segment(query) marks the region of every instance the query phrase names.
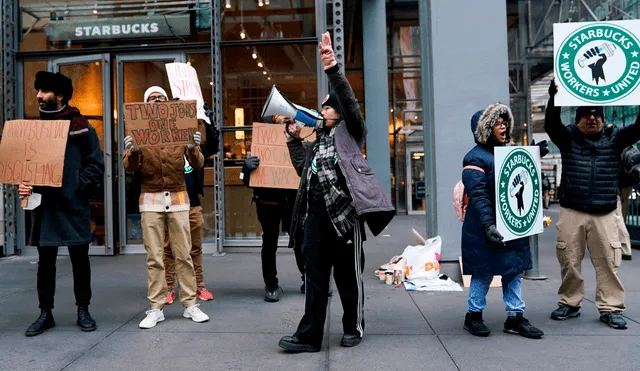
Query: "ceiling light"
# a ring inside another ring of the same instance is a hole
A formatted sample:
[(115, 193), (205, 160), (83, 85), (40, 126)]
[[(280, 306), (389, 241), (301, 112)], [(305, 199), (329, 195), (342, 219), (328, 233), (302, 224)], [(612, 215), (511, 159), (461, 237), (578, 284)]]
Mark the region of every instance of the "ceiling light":
[(270, 5), (270, 0), (264, 0), (264, 4), (266, 5)]
[(213, 82), (210, 82), (210, 86), (213, 86)]
[(254, 47), (252, 53), (252, 57), (254, 60), (258, 58), (257, 51)]
[(262, 71), (263, 73), (263, 75), (267, 75), (267, 71)]
[(418, 115), (414, 116), (414, 120), (418, 120), (418, 116), (416, 116)]
[(258, 6), (261, 7), (265, 6), (264, 5), (264, 4), (263, 0), (259, 0), (258, 2)]
[(266, 79), (271, 80), (271, 77), (270, 76)]
[(394, 111), (393, 107), (392, 109), (391, 107), (390, 112), (393, 113)]
[(191, 66), (191, 62), (189, 60), (186, 64), (189, 66)]
[(94, 9), (93, 12), (93, 14), (98, 14), (98, 10), (96, 9)]
[(259, 60), (258, 65), (261, 69), (262, 68), (264, 67), (263, 63), (260, 61)]
[[(225, 7), (227, 9), (231, 9), (231, 0), (226, 0)], [(243, 0), (239, 0), (241, 1)]]

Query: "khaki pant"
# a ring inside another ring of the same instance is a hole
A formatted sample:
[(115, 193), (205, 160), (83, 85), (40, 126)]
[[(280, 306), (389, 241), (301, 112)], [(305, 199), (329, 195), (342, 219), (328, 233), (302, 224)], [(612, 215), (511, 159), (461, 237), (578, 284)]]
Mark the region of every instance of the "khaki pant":
[(149, 212), (142, 212), (143, 241), (147, 254), (148, 284), (148, 296), (152, 309), (161, 309), (165, 305), (167, 293), (167, 286), (163, 261), (163, 251), (165, 231), (168, 227), (171, 248), (177, 264), (177, 276), (181, 283), (180, 300), (184, 307), (188, 307), (196, 304), (196, 284), (194, 268), (190, 254), (191, 246), (191, 239), (189, 231), (189, 211), (163, 213)]
[(605, 214), (590, 214), (562, 207), (557, 225), (557, 256), (561, 267), (562, 283), (558, 292), (560, 297), (559, 304), (580, 307), (584, 296), (584, 281), (581, 274), (581, 266), (585, 253), (585, 241), (590, 253), (591, 260), (596, 272), (596, 306), (600, 312), (624, 311), (624, 289), (617, 272), (621, 262), (621, 245), (618, 239), (618, 230), (616, 224), (615, 211)]
[(623, 215), (623, 210), (621, 202), (620, 197), (618, 197), (616, 210), (615, 215), (619, 236), (619, 240), (621, 244), (622, 248), (622, 254), (624, 255), (631, 256), (631, 245), (630, 236), (626, 227), (626, 219)]
[[(203, 222), (202, 207), (198, 206), (196, 207), (191, 207), (189, 211), (189, 219), (191, 242), (191, 248), (190, 255), (192, 259), (196, 278), (197, 285), (204, 285), (203, 272), (202, 241), (202, 230)], [(168, 231), (165, 235), (164, 248), (164, 258), (165, 274), (167, 285), (174, 288), (176, 278), (175, 269), (175, 262), (170, 243)]]

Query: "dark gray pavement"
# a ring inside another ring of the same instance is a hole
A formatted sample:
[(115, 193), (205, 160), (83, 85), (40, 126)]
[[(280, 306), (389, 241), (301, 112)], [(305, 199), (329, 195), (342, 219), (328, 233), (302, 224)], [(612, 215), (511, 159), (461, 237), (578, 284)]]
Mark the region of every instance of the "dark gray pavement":
[[(475, 338), (462, 329), (467, 292), (410, 292), (385, 285), (373, 276), (373, 270), (392, 256), (401, 253), (407, 244), (415, 244), (410, 229), (424, 230), (424, 217), (396, 217), (384, 235), (366, 242), (365, 301), (366, 335), (357, 348), (340, 347), (342, 308), (337, 294), (330, 302), (325, 343), (321, 352), (313, 354), (286, 354), (277, 345), (280, 336), (293, 334), (303, 312), (304, 298), (299, 292), (300, 280), (292, 254), (287, 248), (278, 256), (279, 277), (286, 295), (280, 303), (264, 303), (259, 253), (231, 253), (223, 257), (205, 256), (205, 279), (217, 298), (200, 306), (212, 319), (206, 324), (196, 324), (182, 317), (179, 301), (165, 308), (166, 321), (151, 330), (139, 330), (138, 325), (148, 308), (146, 297), (146, 274), (144, 256), (92, 257), (93, 299), (91, 311), (98, 322), (98, 331), (84, 334), (76, 327), (70, 262), (67, 257), (59, 257), (55, 316), (57, 327), (37, 337), (26, 338), (23, 331), (39, 314), (35, 289), (36, 267), (35, 258), (20, 257), (0, 260), (0, 370), (267, 370), (536, 370), (640, 370), (640, 364), (640, 269), (640, 251), (636, 251), (635, 261), (624, 262), (620, 272), (627, 291), (627, 316), (629, 328), (623, 331), (611, 329), (598, 321), (598, 314), (594, 304), (595, 288), (594, 270), (587, 257), (583, 265), (586, 295), (581, 317), (563, 322), (549, 320), (550, 312), (555, 308), (559, 283), (559, 267), (555, 257), (555, 227), (548, 228), (540, 238), (541, 273), (550, 277), (544, 281), (524, 281), (523, 292), (527, 307), (526, 316), (547, 334), (540, 340), (531, 340), (503, 333), (504, 311), (500, 289), (490, 289), (485, 320), (493, 332), (489, 338)], [(557, 205), (546, 213), (556, 222), (558, 218)]]

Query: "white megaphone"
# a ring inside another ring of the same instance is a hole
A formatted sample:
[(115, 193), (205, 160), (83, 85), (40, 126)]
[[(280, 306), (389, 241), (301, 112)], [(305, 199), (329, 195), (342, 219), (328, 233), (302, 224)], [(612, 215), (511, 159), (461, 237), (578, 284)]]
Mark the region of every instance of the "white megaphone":
[(274, 84), (265, 104), (261, 116), (263, 120), (274, 115), (284, 116), (292, 118), (308, 127), (315, 127), (318, 120), (323, 120), (323, 118), (317, 111), (297, 105), (291, 102), (277, 90), (276, 86)]

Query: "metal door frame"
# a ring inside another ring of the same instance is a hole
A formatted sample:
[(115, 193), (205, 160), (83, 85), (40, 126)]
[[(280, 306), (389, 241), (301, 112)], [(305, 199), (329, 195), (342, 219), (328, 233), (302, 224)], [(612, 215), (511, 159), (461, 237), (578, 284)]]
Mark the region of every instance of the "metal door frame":
[[(169, 63), (174, 62), (179, 62), (184, 63), (186, 59), (186, 52), (179, 52), (177, 53), (167, 53), (161, 54), (141, 53), (116, 55), (116, 93), (117, 98), (116, 107), (118, 107), (118, 128), (117, 132), (118, 138), (124, 138), (124, 118), (123, 114), (124, 110), (124, 73), (123, 64), (129, 62), (152, 62), (165, 61)], [(120, 163), (118, 167), (118, 178), (119, 210), (118, 214), (120, 254), (146, 254), (144, 246), (139, 244), (127, 245), (126, 215), (125, 178), (125, 172), (124, 167)], [(118, 158), (122, 158), (124, 151), (123, 140), (118, 140)], [(205, 249), (205, 245), (203, 243), (203, 253)]]
[(412, 200), (412, 196), (411, 187), (413, 176), (413, 171), (411, 162), (413, 153), (420, 152), (424, 153), (425, 157), (424, 146), (406, 146), (405, 152), (406, 158), (406, 168), (407, 182), (405, 187), (406, 193), (407, 211), (407, 215), (426, 215), (426, 206), (424, 211), (416, 210), (413, 209)]

